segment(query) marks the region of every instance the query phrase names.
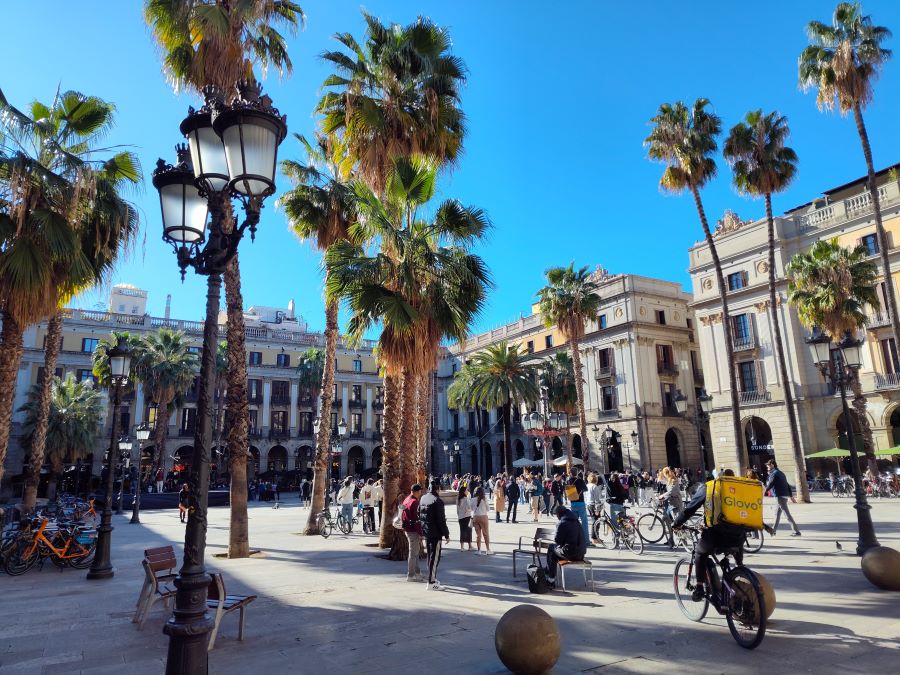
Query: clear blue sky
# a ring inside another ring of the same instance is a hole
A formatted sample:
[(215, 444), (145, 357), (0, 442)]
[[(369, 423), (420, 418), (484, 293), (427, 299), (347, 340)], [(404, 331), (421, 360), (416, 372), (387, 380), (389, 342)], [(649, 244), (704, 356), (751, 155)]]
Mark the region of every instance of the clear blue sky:
[[(647, 122), (662, 101), (708, 97), (728, 129), (752, 108), (776, 109), (788, 116), (800, 162), (799, 176), (790, 190), (774, 199), (777, 213), (864, 173), (864, 162), (852, 120), (817, 112), (813, 94), (802, 94), (796, 84), (796, 58), (806, 42), (804, 27), (809, 19), (829, 20), (835, 3), (821, 0), (760, 1), (750, 4), (704, 0), (691, 3), (645, 2), (371, 1), (364, 6), (385, 21), (408, 22), (420, 13), (451, 29), (455, 52), (465, 60), (470, 74), (463, 101), (469, 130), (461, 163), (442, 183), (442, 195), (486, 208), (496, 226), (481, 250), (495, 276), (496, 288), (475, 330), (485, 329), (528, 312), (546, 267), (570, 262), (688, 283), (686, 249), (702, 235), (691, 199), (662, 195), (656, 186), (662, 168), (647, 161), (642, 142), (648, 131)], [(167, 293), (172, 293), (174, 317), (202, 318), (204, 279), (192, 274), (181, 285), (172, 251), (161, 242), (158, 200), (148, 178), (158, 156), (172, 160), (179, 124), (193, 98), (174, 95), (161, 73), (158, 56), (142, 17), (140, 0), (55, 0), (49, 3), (4, 2), (3, 74), (0, 85), (13, 104), (23, 107), (34, 98), (49, 102), (58, 85), (106, 98), (118, 106), (118, 124), (110, 142), (135, 144), (148, 180), (136, 198), (146, 231), (136, 254), (120, 268), (114, 280), (132, 283), (150, 291), (149, 312), (161, 315)], [(255, 244), (242, 243), (244, 303), (285, 306), (291, 297), (315, 330), (323, 326), (319, 254), (296, 241), (270, 199)], [(307, 28), (289, 43), (295, 74), (283, 82), (271, 74), (266, 87), (294, 132), (311, 134), (315, 121), (311, 113), (327, 70), (317, 55), (337, 45), (330, 37), (339, 30), (362, 36), (360, 3), (340, 0), (300, 0), (307, 14)], [(865, 113), (877, 167), (899, 162), (900, 53), (876, 85), (876, 100)], [(720, 161), (720, 175), (703, 196), (712, 222), (729, 207), (745, 218), (762, 216), (763, 204), (740, 197), (731, 187), (728, 167)], [(900, 32), (900, 4), (894, 0), (868, 0), (863, 6), (878, 22)], [(299, 157), (298, 145), (290, 138), (282, 146), (281, 157)], [(105, 298), (93, 293), (78, 301), (86, 308)]]

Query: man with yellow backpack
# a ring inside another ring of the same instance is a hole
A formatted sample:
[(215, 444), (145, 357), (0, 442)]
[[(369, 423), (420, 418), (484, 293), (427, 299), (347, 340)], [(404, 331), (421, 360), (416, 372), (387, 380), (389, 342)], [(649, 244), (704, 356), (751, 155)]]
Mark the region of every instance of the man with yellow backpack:
[(705, 594), (706, 573), (709, 555), (728, 549), (740, 549), (743, 545), (748, 530), (772, 529), (762, 523), (763, 487), (758, 480), (735, 477), (733, 470), (725, 469), (719, 471), (716, 479), (701, 486), (673, 523), (674, 528), (680, 527), (703, 506), (705, 526), (695, 547), (693, 564), (698, 584), (692, 592), (692, 600), (701, 601)]

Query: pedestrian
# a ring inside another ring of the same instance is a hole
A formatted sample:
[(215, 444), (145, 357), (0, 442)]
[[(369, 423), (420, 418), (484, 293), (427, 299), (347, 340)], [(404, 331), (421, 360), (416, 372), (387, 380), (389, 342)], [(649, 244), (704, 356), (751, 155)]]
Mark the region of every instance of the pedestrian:
[(578, 472), (572, 479), (571, 485), (567, 486), (566, 491), (570, 501), (570, 508), (576, 515), (581, 522), (583, 530), (584, 542), (590, 541), (590, 524), (588, 518), (585, 500), (585, 494), (587, 491), (587, 485), (584, 479), (583, 472)]
[(771, 490), (778, 502), (778, 508), (773, 529), (773, 535), (777, 530), (782, 512), (784, 513), (792, 528), (792, 532), (791, 536), (801, 536), (799, 529), (790, 512), (788, 505), (788, 501), (796, 503), (791, 487), (784, 473), (779, 469), (775, 460), (771, 459), (766, 463), (769, 470), (768, 480), (765, 487), (765, 491)]
[[(478, 487), (475, 492), (472, 499), (473, 504), (472, 509), (474, 526), (476, 537), (477, 555), (494, 555), (490, 548), (488, 508), (488, 504), (483, 487)], [(485, 552), (481, 551), (482, 538), (484, 539), (485, 547)]]
[(442, 590), (442, 586), (436, 576), (441, 556), (442, 540), (449, 545), (449, 531), (446, 520), (445, 506), (440, 496), (440, 484), (439, 480), (432, 480), (430, 492), (421, 498), (419, 506), (420, 519), (426, 543), (428, 566), (428, 590)]
[(563, 491), (564, 487), (561, 478), (560, 474), (555, 474), (551, 486), (552, 503), (550, 509), (553, 514), (557, 507), (563, 505)]
[(375, 511), (377, 512), (379, 530), (381, 526), (384, 492), (382, 479), (378, 479), (373, 486), (373, 498)]
[(510, 512), (512, 515), (512, 522), (517, 524), (517, 507), (519, 502), (520, 492), (521, 489), (517, 480), (511, 480), (508, 484), (506, 490), (507, 503), (506, 518), (506, 522), (510, 523)]
[(538, 522), (539, 519), (540, 507), (542, 501), (543, 489), (542, 482), (539, 475), (532, 475), (530, 478), (531, 491), (530, 492), (530, 502), (533, 518), (533, 522)]
[(375, 493), (374, 480), (370, 478), (363, 486), (360, 491), (360, 496), (359, 500), (362, 505), (363, 513), (364, 528), (370, 533), (375, 533), (375, 528), (374, 507), (375, 503), (374, 499)]
[(501, 514), (506, 508), (505, 500), (506, 482), (499, 476), (495, 482), (494, 491), (494, 505), (496, 520), (497, 523), (501, 523)]
[(552, 481), (548, 478), (543, 481), (543, 495), (542, 493), (544, 507), (542, 513), (546, 515), (550, 515), (550, 506), (552, 494), (551, 492), (552, 486)]
[(353, 515), (353, 495), (354, 487), (351, 478), (347, 477), (344, 481), (342, 486), (337, 496), (337, 502), (341, 509), (342, 514), (346, 523), (352, 523)]
[[(472, 551), (472, 518), (473, 514), (472, 501), (468, 494), (467, 486), (463, 486), (458, 490), (457, 505), (457, 513), (460, 531), (460, 551), (465, 550)], [(469, 545), (467, 549), (463, 548), (465, 544)]]
[(424, 581), (419, 565), (419, 557), (423, 530), (419, 515), (419, 501), (422, 494), (422, 486), (416, 482), (411, 488), (410, 494), (403, 500), (401, 518), (403, 529), (408, 542), (408, 561), (407, 582), (419, 582)]
[(158, 494), (163, 492), (165, 473), (161, 466), (157, 468), (156, 477), (156, 490)]
[(518, 499), (519, 503), (526, 504), (525, 497), (525, 478), (520, 474), (515, 481), (517, 486), (519, 490)]
[(603, 504), (602, 499), (602, 493), (597, 481), (597, 475), (591, 471), (587, 478), (587, 491), (585, 496), (587, 508), (592, 524), (599, 518)]
[(579, 518), (570, 510), (559, 504), (554, 512), (558, 520), (556, 531), (554, 537), (554, 543), (548, 547), (547, 556), (547, 581), (555, 585), (557, 569), (557, 561), (562, 560), (575, 562), (583, 560), (587, 550), (587, 546), (582, 527), (579, 524)]
[(665, 501), (667, 505), (665, 511), (671, 522), (679, 515), (683, 509), (683, 501), (681, 493), (680, 486), (675, 473), (669, 467), (665, 467), (662, 471), (662, 480), (665, 486), (665, 491), (660, 497), (660, 501)]
[(190, 489), (188, 483), (184, 483), (178, 495), (178, 503), (180, 520), (183, 524), (185, 522), (188, 514), (190, 498)]

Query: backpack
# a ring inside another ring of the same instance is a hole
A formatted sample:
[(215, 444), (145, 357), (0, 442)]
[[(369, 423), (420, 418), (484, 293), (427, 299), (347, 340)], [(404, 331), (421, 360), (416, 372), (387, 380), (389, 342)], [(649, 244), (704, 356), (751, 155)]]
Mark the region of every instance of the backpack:
[(723, 476), (706, 483), (706, 500), (704, 506), (705, 526), (710, 527), (720, 524), (734, 525), (756, 530), (763, 529), (763, 484), (755, 479)]
[(529, 590), (531, 593), (542, 594), (548, 593), (551, 589), (551, 585), (547, 579), (545, 568), (538, 564), (532, 563), (527, 566), (526, 573)]

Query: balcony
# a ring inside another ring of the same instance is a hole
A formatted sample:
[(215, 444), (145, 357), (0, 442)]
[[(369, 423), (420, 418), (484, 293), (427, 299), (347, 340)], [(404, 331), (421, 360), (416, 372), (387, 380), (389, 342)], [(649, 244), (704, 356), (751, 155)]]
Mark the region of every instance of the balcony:
[(283, 427), (274, 427), (269, 429), (268, 438), (270, 440), (276, 440), (289, 439), (290, 435), (289, 430)]
[(616, 378), (615, 377), (615, 368), (612, 366), (598, 368), (595, 375), (595, 379), (598, 381), (604, 381)]
[(375, 399), (377, 400), (373, 401), (372, 406), (373, 410), (383, 410), (384, 406), (384, 404), (383, 400), (381, 400)]
[(692, 373), (693, 379), (695, 384), (700, 384), (701, 386), (705, 382), (703, 369), (698, 368), (693, 368)]
[(361, 398), (357, 399), (351, 398), (349, 401), (349, 408), (356, 408), (360, 409), (365, 407), (365, 402)]
[(313, 432), (311, 428), (307, 429), (302, 428), (297, 430), (296, 437), (302, 439), (310, 439), (314, 437)]
[(343, 400), (340, 398), (334, 398), (332, 401), (332, 409), (339, 408), (341, 408)]
[(766, 390), (753, 390), (751, 391), (743, 391), (739, 392), (739, 400), (740, 404), (757, 404), (771, 401), (771, 393)]
[(597, 418), (601, 420), (618, 418), (620, 416), (618, 408), (610, 408), (612, 409), (598, 410), (597, 413)]
[(373, 440), (382, 440), (383, 436), (383, 432), (377, 430), (372, 433), (372, 436)]
[(273, 394), (271, 398), (271, 405), (290, 405), (290, 394), (278, 394)]
[(314, 401), (314, 397), (307, 395), (298, 397), (298, 407), (313, 407)]
[(657, 362), (657, 371), (659, 375), (667, 377), (677, 377), (678, 373), (678, 369), (676, 365), (672, 363), (666, 362)]
[(756, 336), (752, 330), (748, 330), (747, 332), (739, 334), (733, 333), (732, 336), (732, 340), (733, 350), (736, 352), (752, 350), (756, 348), (757, 346)]
[(876, 390), (885, 390), (900, 389), (900, 373), (893, 373), (889, 374), (875, 374), (875, 386)]
[(262, 439), (262, 434), (261, 430), (252, 428), (248, 430), (248, 437), (255, 439)]
[(662, 415), (668, 417), (679, 417), (681, 416), (674, 404), (662, 404), (661, 409)]
[(867, 321), (866, 326), (870, 329), (885, 327), (891, 325), (891, 321), (888, 314), (875, 313), (867, 316)]
[(248, 403), (261, 404), (263, 403), (263, 397), (261, 393), (256, 394), (248, 394)]
[[(792, 217), (800, 226), (800, 231), (804, 232), (850, 220), (873, 212), (869, 191), (866, 191), (843, 200), (831, 203), (826, 203), (818, 208), (811, 209), (804, 214), (799, 214)], [(878, 191), (881, 208), (884, 209), (900, 200), (900, 187), (896, 181), (891, 181), (879, 187)]]
[(360, 430), (352, 431), (348, 434), (350, 439), (365, 439), (366, 435), (364, 431)]

